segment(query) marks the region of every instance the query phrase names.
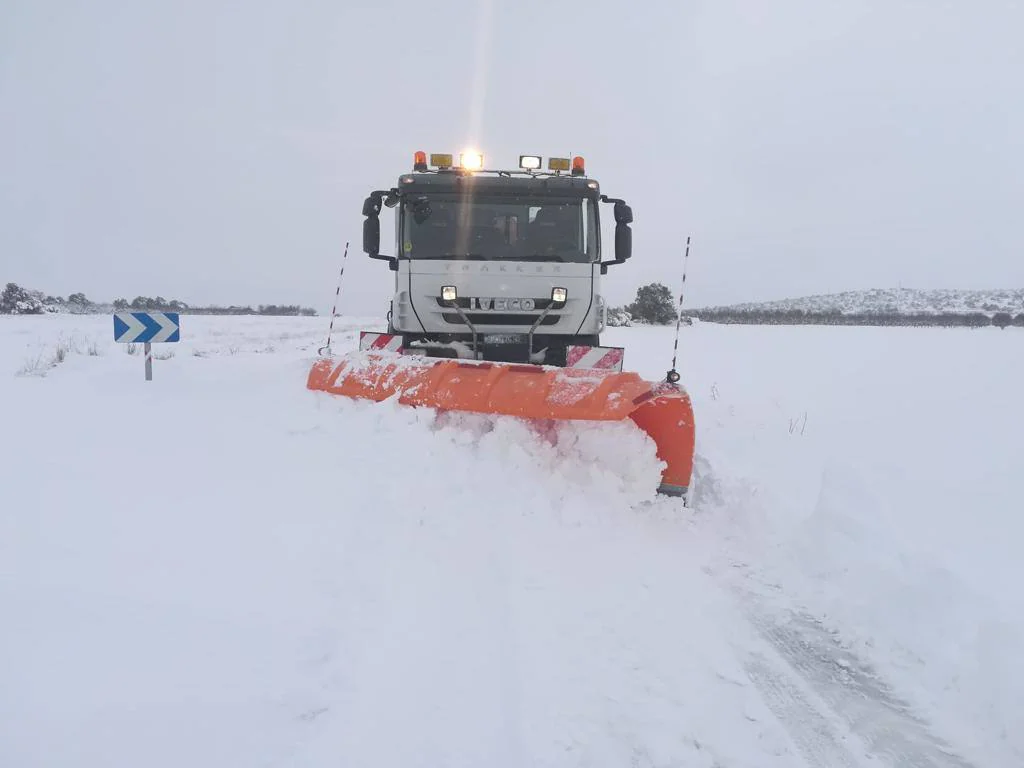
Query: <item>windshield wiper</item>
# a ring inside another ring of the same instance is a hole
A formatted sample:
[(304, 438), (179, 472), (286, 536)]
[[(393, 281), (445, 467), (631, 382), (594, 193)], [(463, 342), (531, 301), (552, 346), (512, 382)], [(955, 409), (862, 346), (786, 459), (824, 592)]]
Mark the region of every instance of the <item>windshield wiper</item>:
[(447, 254), (437, 254), (425, 256), (418, 256), (413, 258), (424, 259), (435, 259), (433, 260), (448, 259), (458, 260), (460, 259), (479, 260), (485, 258), (483, 254), (477, 253), (449, 253)]
[[(486, 255), (481, 253), (448, 253), (444, 254), (420, 255), (412, 258), (422, 260), (439, 260), (443, 259), (460, 260), (484, 260), (498, 262), (555, 262), (564, 263), (571, 260), (566, 259), (556, 254), (542, 254), (538, 253), (509, 256)], [(584, 260), (578, 263), (590, 263)]]
[(509, 260), (522, 261), (552, 261), (563, 262), (566, 260), (556, 254), (544, 254), (536, 253), (534, 254), (518, 256)]

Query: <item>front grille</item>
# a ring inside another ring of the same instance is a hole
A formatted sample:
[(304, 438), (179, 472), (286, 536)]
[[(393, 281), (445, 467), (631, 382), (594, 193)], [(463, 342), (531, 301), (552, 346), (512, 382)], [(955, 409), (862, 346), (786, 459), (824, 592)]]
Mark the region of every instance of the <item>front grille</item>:
[[(549, 298), (545, 299), (534, 299), (534, 307), (536, 311), (541, 311), (547, 308), (553, 301)], [(457, 306), (463, 309), (470, 309), (473, 298), (469, 297), (459, 297), (454, 302)], [(439, 297), (434, 297), (439, 307), (445, 308), (451, 305)]]
[[(466, 313), (466, 316), (473, 325), (481, 325), (532, 326), (538, 315), (514, 314), (503, 314), (488, 312), (486, 313)], [(443, 320), (449, 324), (466, 326), (459, 313), (442, 313)], [(542, 327), (556, 324), (561, 319), (559, 315), (548, 315), (541, 323)]]

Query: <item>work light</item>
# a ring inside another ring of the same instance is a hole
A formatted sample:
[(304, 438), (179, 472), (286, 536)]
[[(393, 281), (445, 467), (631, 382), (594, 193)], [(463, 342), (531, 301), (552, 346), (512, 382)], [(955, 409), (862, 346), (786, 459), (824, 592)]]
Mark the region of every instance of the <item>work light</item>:
[(567, 299), (567, 290), (563, 287), (556, 287), (552, 289), (551, 296), (551, 300), (556, 303), (564, 303)]
[(469, 170), (478, 170), (483, 168), (483, 158), (482, 154), (474, 152), (464, 152), (460, 154), (460, 164), (462, 168)]
[(441, 296), (444, 301), (449, 302), (457, 301), (457, 290), (455, 286), (443, 286), (441, 289)]
[(521, 155), (519, 158), (519, 167), (526, 170), (535, 170), (541, 168), (542, 160), (541, 156)]

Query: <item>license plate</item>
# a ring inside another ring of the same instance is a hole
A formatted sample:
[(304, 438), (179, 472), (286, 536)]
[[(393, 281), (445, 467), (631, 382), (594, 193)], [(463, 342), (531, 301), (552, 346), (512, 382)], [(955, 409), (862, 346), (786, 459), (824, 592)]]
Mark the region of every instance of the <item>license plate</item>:
[(524, 344), (528, 342), (528, 336), (524, 334), (487, 334), (483, 336), (485, 344)]

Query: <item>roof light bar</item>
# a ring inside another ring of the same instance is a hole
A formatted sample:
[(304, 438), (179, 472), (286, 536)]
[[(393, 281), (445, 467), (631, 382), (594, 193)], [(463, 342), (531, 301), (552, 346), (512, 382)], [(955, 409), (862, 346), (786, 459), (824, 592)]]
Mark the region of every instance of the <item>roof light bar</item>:
[[(484, 171), (484, 154), (474, 151), (464, 151), (458, 155), (459, 163), (455, 166), (453, 153), (432, 153), (428, 155), (422, 151), (415, 151), (414, 156), (413, 171), (418, 172), (426, 172), (429, 167), (442, 170)], [(557, 175), (563, 172), (571, 172), (572, 176), (585, 176), (585, 161), (581, 155), (570, 157), (548, 157), (546, 167)], [(543, 165), (544, 158), (540, 155), (519, 155), (519, 169), (529, 172), (540, 171)], [(407, 183), (413, 181), (410, 177), (402, 179)]]

